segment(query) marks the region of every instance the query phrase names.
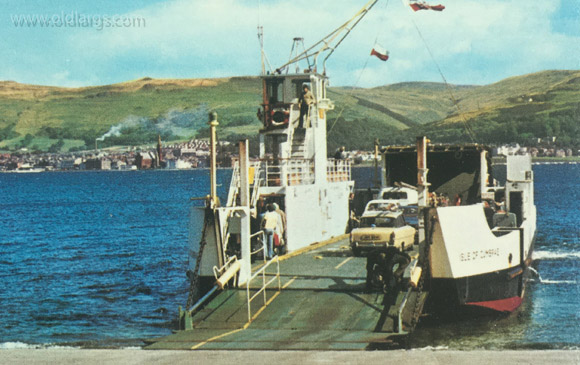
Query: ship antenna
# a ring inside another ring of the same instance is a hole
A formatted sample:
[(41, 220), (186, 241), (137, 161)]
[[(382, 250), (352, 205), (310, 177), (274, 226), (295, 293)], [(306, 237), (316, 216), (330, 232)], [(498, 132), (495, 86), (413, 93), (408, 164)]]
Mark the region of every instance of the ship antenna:
[(261, 62), (261, 75), (265, 75), (266, 73), (266, 63), (268, 64), (269, 72), (272, 72), (272, 67), (270, 63), (264, 50), (264, 34), (263, 27), (261, 24), (261, 15), (260, 17), (261, 9), (261, 1), (259, 1), (258, 4), (258, 24), (257, 28), (258, 32), (258, 38), (260, 46)]
[[(293, 42), (292, 47), (290, 52), (289, 61), (296, 58), (300, 55), (304, 53), (306, 51), (304, 43), (304, 38), (300, 37), (295, 37), (294, 39), (293, 37)], [(311, 70), (313, 66), (310, 61), (310, 59), (308, 55), (306, 55), (306, 60), (308, 65), (308, 69)], [(296, 73), (299, 73), (299, 66), (297, 61), (296, 64)], [(286, 68), (286, 73), (288, 73), (289, 69), (289, 67)], [(302, 47), (302, 51), (299, 50), (300, 45)]]
[(325, 67), (326, 61), (334, 51), (350, 33), (352, 30), (362, 19), (377, 2), (379, 0), (370, 0), (367, 4), (356, 13), (353, 17), (336, 29), (320, 40), (298, 55), (277, 69), (277, 71), (281, 71), (290, 65), (313, 56), (312, 66), (316, 69), (318, 56), (325, 52), (329, 52), (323, 61), (324, 71), (324, 75), (326, 72)]
[(265, 75), (265, 59), (263, 39), (263, 27), (259, 25), (258, 26), (258, 37), (260, 45), (261, 61), (261, 75)]

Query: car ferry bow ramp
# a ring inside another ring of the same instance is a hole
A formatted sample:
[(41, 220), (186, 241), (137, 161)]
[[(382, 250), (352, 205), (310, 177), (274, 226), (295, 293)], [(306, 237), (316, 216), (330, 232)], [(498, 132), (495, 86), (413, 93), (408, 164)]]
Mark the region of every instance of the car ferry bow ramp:
[[(366, 258), (352, 257), (346, 238), (342, 236), (323, 243), (319, 243), (255, 267), (249, 285), (226, 289), (217, 294), (202, 308), (191, 315), (191, 329), (179, 331), (171, 335), (148, 341), (145, 349), (226, 350), (355, 350), (390, 348), (397, 345), (393, 341), (393, 336), (403, 334), (410, 329), (410, 324), (402, 324), (391, 316), (403, 314), (402, 319), (406, 321), (404, 312), (414, 312), (417, 305), (409, 296), (410, 290), (406, 290), (385, 304), (385, 294), (378, 292), (371, 293), (366, 291)], [(269, 286), (263, 291), (263, 284), (269, 282)]]

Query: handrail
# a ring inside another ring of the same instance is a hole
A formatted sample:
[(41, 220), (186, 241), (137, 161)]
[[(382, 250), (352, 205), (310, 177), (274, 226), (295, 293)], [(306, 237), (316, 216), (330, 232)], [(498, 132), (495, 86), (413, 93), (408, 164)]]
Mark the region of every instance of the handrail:
[[(262, 251), (266, 252), (265, 251), (265, 247), (264, 242), (266, 241), (262, 240), (262, 247), (256, 250), (251, 252), (251, 256), (252, 255), (256, 254)], [(250, 240), (254, 237), (258, 236), (259, 235), (263, 235), (265, 231), (261, 230), (255, 233), (250, 235)], [(265, 256), (264, 254), (264, 258), (265, 260)]]
[(402, 313), (411, 292), (413, 288), (411, 287), (410, 286), (402, 301), (399, 308), (398, 313), (397, 333), (400, 334), (407, 334), (408, 332), (403, 330)]
[[(223, 286), (220, 285), (220, 274), (228, 270), (224, 270), (233, 263), (237, 262), (237, 256), (231, 256), (228, 260), (222, 267), (218, 269), (217, 266), (213, 266), (214, 275), (216, 278), (216, 283), (209, 292), (208, 292), (201, 298), (189, 309), (186, 311), (189, 312), (190, 317), (196, 309), (200, 307), (203, 303), (209, 299), (214, 292), (218, 289), (223, 289)], [(228, 282), (228, 279), (225, 279), (224, 282)]]
[(306, 185), (313, 184), (315, 179), (314, 174), (314, 164), (313, 159), (280, 158), (278, 164), (272, 164), (267, 160), (264, 162), (266, 175), (266, 182), (267, 186), (282, 186), (283, 182), (287, 182), (287, 185)]
[[(257, 271), (248, 279), (246, 283), (247, 299), (248, 319), (248, 323), (252, 322), (251, 309), (251, 301), (255, 299), (259, 295), (263, 292), (263, 299), (264, 303), (263, 306), (265, 306), (267, 302), (266, 289), (269, 285), (277, 279), (278, 283), (278, 291), (282, 290), (281, 289), (280, 275), (279, 260), (278, 256), (275, 256)], [(262, 279), (262, 286), (254, 295), (250, 296), (250, 284), (254, 279), (260, 275), (261, 273)], [(275, 261), (277, 265), (277, 270), (276, 274), (266, 273), (265, 270)], [(266, 275), (276, 275), (271, 279), (266, 282)]]
[(258, 234), (263, 234), (264, 232), (265, 231), (261, 230), (255, 233), (250, 235), (250, 239), (254, 237), (260, 235)]
[(240, 175), (239, 167), (239, 163), (236, 161), (233, 167), (232, 176), (230, 183), (230, 189), (229, 187), (228, 197), (227, 201), (226, 206), (230, 206), (234, 205), (235, 201), (235, 197), (237, 193), (239, 185)]
[(258, 199), (259, 195), (259, 187), (265, 185), (263, 184), (264, 180), (262, 177), (262, 168), (261, 163), (255, 163), (251, 165), (254, 167), (254, 174), (253, 189), (250, 204), (251, 208), (255, 207), (257, 199)]
[(217, 266), (214, 266), (213, 269), (214, 275), (216, 279), (216, 281), (219, 277), (226, 269), (231, 263), (237, 260), (237, 257), (235, 256), (231, 256), (222, 267), (218, 269)]
[(351, 165), (351, 161), (347, 159), (337, 159), (331, 158), (333, 159), (328, 159), (327, 168), (327, 179), (329, 182), (338, 181), (347, 181), (351, 180), (351, 172), (352, 170)]
[[(240, 174), (239, 163), (236, 161), (233, 168), (229, 191), (227, 200), (226, 207), (231, 207), (235, 206), (236, 198), (239, 193), (240, 179)], [(223, 239), (222, 243), (224, 252), (226, 251), (228, 242), (230, 237), (229, 226), (229, 220), (231, 217), (231, 211), (229, 211), (223, 223)]]
[(262, 247), (256, 250), (251, 252), (251, 256), (252, 255), (256, 254), (262, 251), (265, 251), (265, 249), (262, 245)]

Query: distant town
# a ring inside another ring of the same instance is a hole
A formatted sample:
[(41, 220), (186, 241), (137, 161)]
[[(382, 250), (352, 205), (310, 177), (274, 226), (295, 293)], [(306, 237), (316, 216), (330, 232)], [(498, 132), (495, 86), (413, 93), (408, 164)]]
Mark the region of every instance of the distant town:
[[(207, 140), (193, 139), (187, 142), (162, 145), (160, 140), (156, 147), (132, 147), (121, 149), (99, 149), (88, 151), (61, 153), (31, 153), (25, 149), (10, 153), (0, 153), (0, 172), (31, 172), (54, 171), (95, 170), (121, 170), (174, 169), (189, 169), (209, 167), (210, 146)], [(515, 143), (494, 148), (493, 155), (509, 155), (529, 153), (533, 157), (551, 157), (564, 158), (578, 155), (578, 151), (553, 147), (522, 147)], [(217, 164), (221, 167), (231, 167), (237, 156), (237, 148), (229, 141), (220, 141), (218, 147), (219, 156)], [(344, 157), (350, 159), (355, 164), (370, 163), (375, 158), (371, 151), (345, 151)]]

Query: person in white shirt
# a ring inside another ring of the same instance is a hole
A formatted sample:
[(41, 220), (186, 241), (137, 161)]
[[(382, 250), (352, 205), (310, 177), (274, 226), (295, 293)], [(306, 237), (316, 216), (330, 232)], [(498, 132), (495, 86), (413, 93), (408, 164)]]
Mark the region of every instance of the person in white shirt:
[(270, 260), (274, 254), (273, 249), (273, 245), (274, 233), (278, 225), (279, 218), (279, 214), (275, 210), (272, 204), (268, 204), (267, 207), (268, 212), (265, 214), (261, 224), (263, 230), (266, 236), (267, 247), (267, 252), (265, 252), (267, 259)]

